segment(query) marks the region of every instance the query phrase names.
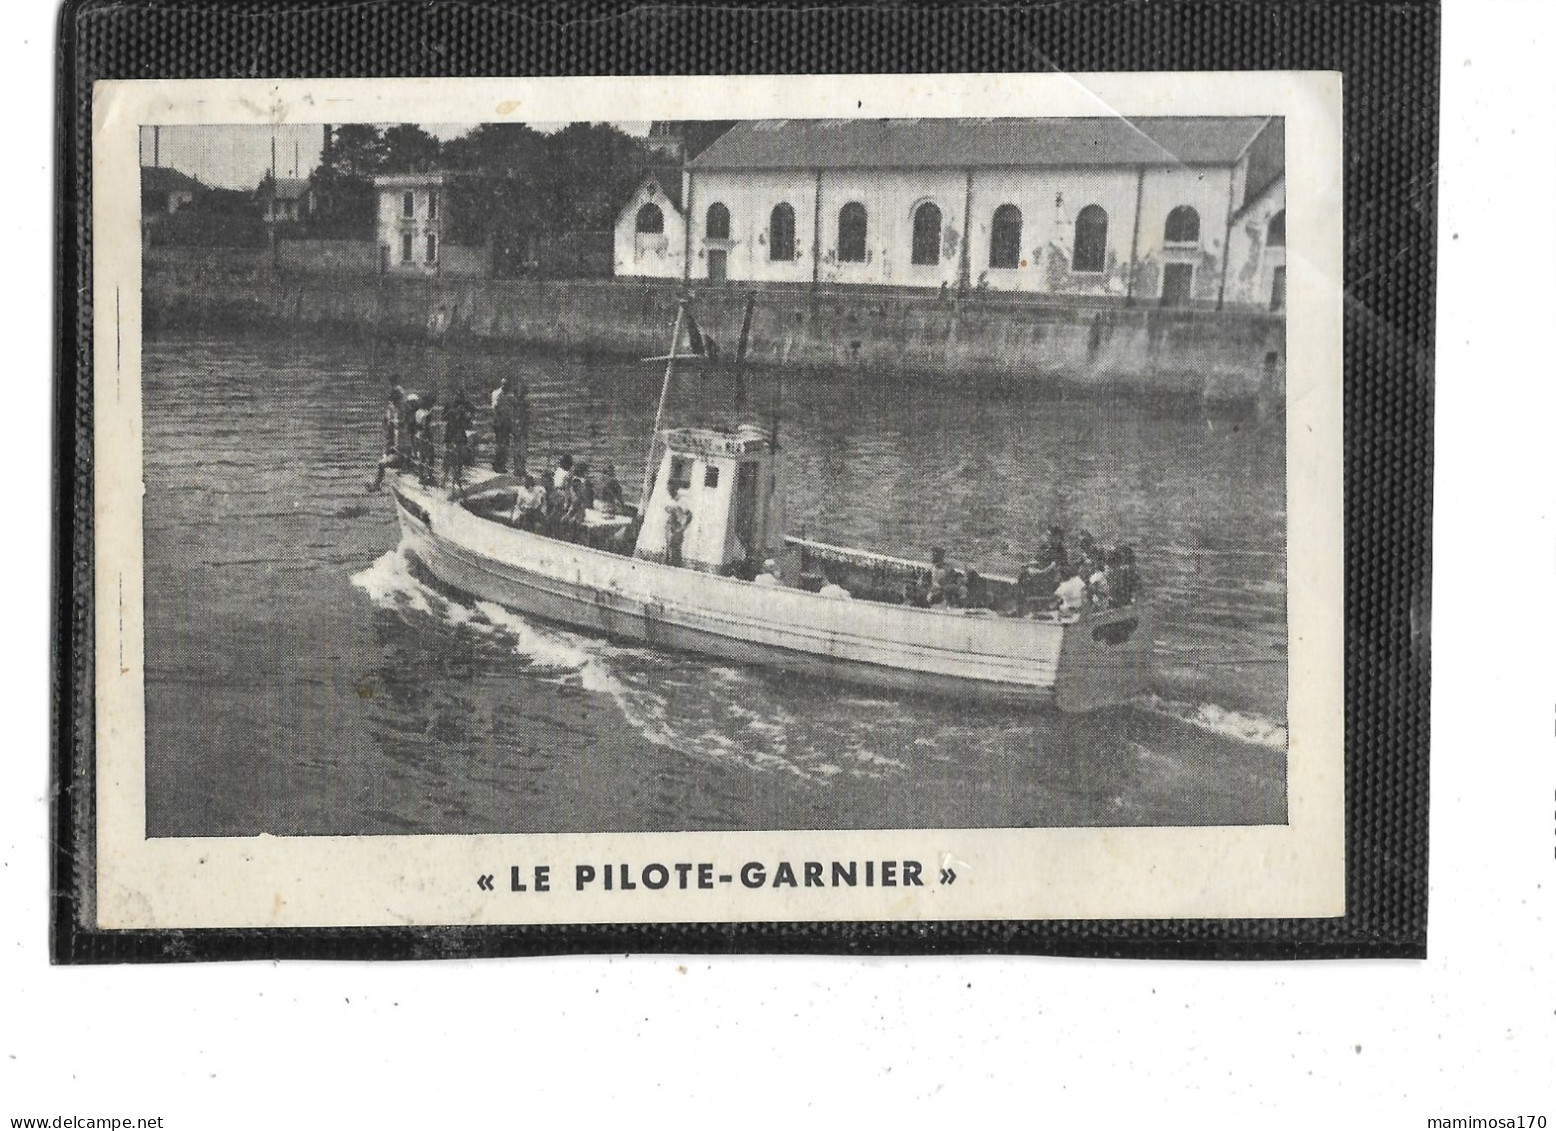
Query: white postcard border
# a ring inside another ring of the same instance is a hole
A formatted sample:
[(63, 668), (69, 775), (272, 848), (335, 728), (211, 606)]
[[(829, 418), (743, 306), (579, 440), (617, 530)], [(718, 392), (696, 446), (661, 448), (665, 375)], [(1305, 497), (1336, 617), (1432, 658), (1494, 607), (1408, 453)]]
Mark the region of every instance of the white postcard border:
[[(1330, 73), (1265, 73), (647, 78), (111, 81), (94, 86), (92, 136), (97, 858), (96, 926), (105, 929), (154, 928), (893, 920), (1322, 917), (1344, 914), (1344, 776), (1341, 77)], [(1286, 826), (316, 837), (146, 838), (140, 358), (139, 130), (142, 125), (328, 122), (439, 122), (812, 117), (1285, 115), (1287, 132), (1287, 380), (1289, 710), (1288, 821)], [(728, 885), (574, 891), (574, 865), (627, 865), (636, 879), (653, 863), (706, 865)], [(858, 860), (860, 887), (773, 887), (778, 864)], [(926, 886), (863, 886), (864, 861), (921, 861)], [(552, 891), (533, 891), (533, 866), (551, 865)], [(749, 888), (739, 878), (753, 861), (763, 866), (763, 884)], [(509, 869), (518, 866), (530, 891), (512, 892)], [(938, 882), (941, 868), (956, 872), (954, 884)], [(489, 873), (497, 891), (476, 886)]]

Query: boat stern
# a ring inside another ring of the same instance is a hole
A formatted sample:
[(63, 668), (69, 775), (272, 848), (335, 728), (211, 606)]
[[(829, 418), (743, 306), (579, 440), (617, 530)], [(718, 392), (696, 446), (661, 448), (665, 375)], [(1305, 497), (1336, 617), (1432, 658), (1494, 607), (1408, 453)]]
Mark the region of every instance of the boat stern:
[(1055, 680), (1055, 700), (1060, 710), (1078, 713), (1127, 704), (1148, 689), (1153, 636), (1148, 608), (1140, 604), (1087, 613), (1066, 627)]

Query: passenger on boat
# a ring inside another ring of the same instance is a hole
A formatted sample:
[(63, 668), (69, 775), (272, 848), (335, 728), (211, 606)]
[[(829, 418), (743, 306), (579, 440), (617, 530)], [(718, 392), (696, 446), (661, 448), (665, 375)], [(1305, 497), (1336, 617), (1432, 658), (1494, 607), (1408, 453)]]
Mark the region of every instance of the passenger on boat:
[(414, 394), (407, 394), (402, 385), (397, 384), (392, 388), (391, 397), (397, 407), (397, 426), (395, 442), (397, 447), (401, 452), (409, 454), (414, 428), (413, 413), (419, 405), (419, 397)]
[(1065, 549), (1063, 530), (1059, 525), (1051, 525), (1048, 530), (1047, 539), (1044, 545), (1039, 552), (1040, 558), (1052, 563), (1062, 575), (1068, 567), (1068, 556)]
[(1090, 600), (1088, 580), (1086, 576), (1072, 568), (1069, 577), (1059, 585), (1054, 594), (1058, 602), (1058, 610), (1062, 613), (1077, 613), (1086, 607)]
[(574, 498), (574, 505), (580, 519), (595, 506), (596, 496), (594, 483), (589, 473), (589, 465), (583, 461), (576, 465), (575, 471), (569, 486)]
[(473, 427), (473, 409), (462, 387), (456, 393), (453, 401), (445, 411), (445, 469), (444, 482), (446, 486), (451, 480), (455, 489), (462, 487), (466, 467), (469, 465), (471, 452), (471, 431)]
[(1083, 550), (1079, 550), (1072, 556), (1067, 574), (1078, 577), (1090, 585), (1092, 579), (1101, 569), (1100, 563), (1094, 561), (1090, 554)]
[(403, 392), (396, 386), (390, 393), (381, 419), (382, 429), (383, 451), (377, 467), (377, 474), (372, 490), (380, 489), (388, 468), (399, 464), (401, 460), (398, 447), (401, 430), (401, 411), (403, 399)]
[(1107, 608), (1110, 603), (1110, 593), (1109, 582), (1105, 563), (1100, 560), (1093, 565), (1092, 570), (1088, 578), (1088, 598), (1091, 605), (1097, 608)]
[(516, 493), (512, 519), (521, 529), (532, 531), (538, 529), (544, 514), (546, 499), (546, 491), (536, 481), (532, 475), (526, 473), (523, 477), (522, 485)]
[(557, 467), (552, 471), (551, 486), (553, 490), (561, 490), (565, 489), (573, 473), (574, 460), (571, 453), (565, 453), (560, 457)]
[(1102, 551), (1093, 535), (1084, 528), (1075, 533), (1073, 541), (1074, 551), (1070, 557), (1085, 559), (1094, 563), (1100, 563), (1102, 559)]
[(1110, 556), (1106, 573), (1107, 593), (1110, 604), (1114, 607), (1134, 605), (1139, 589), (1139, 578), (1136, 568), (1134, 551), (1127, 543), (1115, 548)]
[(395, 451), (399, 438), (403, 392), (397, 385), (389, 393), (381, 419), (384, 450), (385, 454), (391, 454)]
[(669, 488), (670, 502), (666, 507), (665, 538), (665, 559), (667, 564), (680, 567), (683, 563), (682, 556), (685, 532), (693, 520), (692, 512), (680, 502), (680, 486), (673, 484)]
[(576, 465), (566, 484), (557, 494), (561, 496), (560, 510), (556, 517), (556, 534), (577, 541), (588, 542), (587, 515), (593, 503), (593, 483), (588, 477), (588, 464), (580, 462)]
[(987, 582), (976, 570), (969, 568), (966, 574), (965, 585), (965, 594), (962, 604), (969, 609), (987, 609), (989, 605), (989, 594)]
[(436, 408), (436, 396), (429, 393), (413, 414), (413, 449), (421, 483), (430, 485), (436, 479), (436, 450), (434, 431)]
[(779, 576), (779, 569), (778, 564), (774, 559), (768, 558), (763, 562), (761, 570), (753, 580), (753, 584), (762, 587), (782, 587), (782, 582)]
[(1062, 529), (1056, 525), (1049, 527), (1046, 541), (1022, 567), (1017, 576), (1015, 587), (1018, 613), (1024, 614), (1035, 611), (1046, 611), (1054, 606), (1053, 594), (1058, 585), (1066, 579), (1069, 564), (1064, 544)]
[(574, 462), (571, 453), (564, 453), (559, 459), (547, 482), (546, 520), (552, 527), (560, 527), (571, 501), (571, 492), (570, 485), (573, 473)]
[(603, 477), (596, 498), (596, 504), (606, 517), (613, 517), (622, 512), (625, 506), (623, 489), (617, 477), (617, 473), (613, 464), (609, 464), (604, 468)]
[(525, 467), (527, 431), (528, 427), (527, 388), (522, 380), (516, 383), (506, 376), (492, 395), (491, 404), (494, 434), (493, 470), (499, 473), (506, 472), (511, 452), (514, 473), (522, 473)]
[(960, 606), (966, 598), (965, 577), (959, 566), (948, 558), (945, 549), (935, 546), (931, 551), (930, 585), (927, 597), (928, 605)]

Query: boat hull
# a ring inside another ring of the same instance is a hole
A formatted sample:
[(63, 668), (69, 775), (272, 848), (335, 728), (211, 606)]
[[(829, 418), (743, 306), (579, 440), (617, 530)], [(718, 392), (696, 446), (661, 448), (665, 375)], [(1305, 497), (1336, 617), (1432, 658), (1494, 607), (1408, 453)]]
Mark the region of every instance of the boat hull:
[(444, 585), (543, 620), (621, 640), (894, 691), (1009, 703), (1052, 703), (1065, 710), (1084, 711), (1129, 701), (1144, 688), (1149, 635), (1140, 609), (1116, 610), (1063, 623), (828, 599), (796, 589), (777, 589), (631, 558), (525, 532), (480, 517), (403, 476), (394, 488), (405, 550)]

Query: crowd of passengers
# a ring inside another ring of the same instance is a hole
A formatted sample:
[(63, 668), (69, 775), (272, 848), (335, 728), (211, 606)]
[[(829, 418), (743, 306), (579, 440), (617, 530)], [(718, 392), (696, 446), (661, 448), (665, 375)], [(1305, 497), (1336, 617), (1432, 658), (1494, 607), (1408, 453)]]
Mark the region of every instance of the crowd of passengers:
[[(1050, 526), (1045, 542), (1020, 568), (1013, 587), (1013, 600), (1006, 610), (1017, 616), (1054, 612), (1073, 614), (1088, 608), (1122, 607), (1134, 604), (1141, 588), (1133, 548), (1125, 543), (1106, 550), (1089, 531), (1079, 530), (1068, 547), (1061, 526)], [(965, 569), (948, 557), (938, 546), (931, 551), (931, 569), (911, 583), (904, 597), (908, 603), (925, 607), (987, 608), (991, 606), (988, 583), (973, 569)]]
[[(414, 470), (424, 485), (442, 484), (456, 491), (463, 486), (467, 469), (473, 465), (476, 447), (476, 410), (462, 386), (440, 410), (435, 393), (408, 393), (398, 384), (390, 392), (381, 418), (383, 449), (374, 488), (380, 487), (387, 469)], [(499, 473), (508, 472), (510, 460), (515, 474), (524, 474), (529, 432), (528, 390), (523, 381), (505, 377), (491, 394), (490, 411), (494, 438), (492, 468)], [(438, 431), (442, 424), (443, 458), (441, 480), (438, 471)]]
[[(490, 398), (493, 435), (492, 468), (498, 473), (512, 472), (516, 480), (514, 505), (502, 517), (522, 529), (583, 541), (609, 541), (622, 535), (620, 523), (603, 530), (588, 530), (587, 514), (609, 521), (625, 513), (623, 491), (614, 466), (606, 466), (597, 482), (588, 464), (565, 453), (542, 482), (526, 470), (530, 416), (525, 383), (505, 377)], [(409, 393), (397, 385), (390, 393), (382, 418), (383, 448), (374, 489), (379, 489), (389, 469), (413, 471), (425, 486), (442, 485), (455, 495), (464, 488), (467, 470), (475, 464), (476, 442), (475, 408), (461, 387), (441, 410), (434, 394)], [(437, 440), (441, 423), (443, 453), (440, 467)]]
[[(870, 592), (870, 599), (894, 601), (915, 607), (997, 611), (1014, 616), (1076, 614), (1088, 608), (1101, 609), (1134, 605), (1141, 588), (1133, 548), (1125, 543), (1106, 551), (1087, 530), (1076, 532), (1072, 546), (1067, 548), (1062, 528), (1053, 525), (1043, 546), (1021, 566), (1013, 587), (993, 586), (975, 570), (958, 565), (940, 546), (931, 550), (930, 568), (917, 573), (905, 583), (899, 597), (891, 593)], [(783, 584), (777, 562), (769, 558), (753, 581), (759, 586), (779, 586)], [(819, 591), (822, 596), (847, 600), (853, 595), (830, 578)]]
[[(606, 465), (597, 483), (587, 462), (577, 461), (569, 453), (561, 456), (556, 466), (543, 483), (528, 472), (522, 474), (511, 511), (506, 516), (511, 523), (524, 530), (591, 542), (599, 539), (589, 536), (587, 519), (591, 512), (599, 519), (610, 520), (626, 515), (623, 489), (613, 465)], [(628, 527), (607, 525), (602, 534), (619, 537)]]

